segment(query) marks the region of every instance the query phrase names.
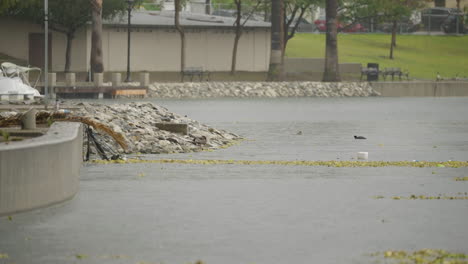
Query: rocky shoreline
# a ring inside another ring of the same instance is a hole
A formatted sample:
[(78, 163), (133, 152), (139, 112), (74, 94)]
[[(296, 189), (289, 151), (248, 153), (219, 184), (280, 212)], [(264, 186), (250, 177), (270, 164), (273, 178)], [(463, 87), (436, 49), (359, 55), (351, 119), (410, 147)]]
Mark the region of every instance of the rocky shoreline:
[[(85, 152), (88, 152), (88, 140), (91, 158), (96, 158), (95, 154), (99, 154), (99, 149), (103, 150), (106, 157), (122, 158), (124, 154), (137, 154), (184, 153), (223, 148), (231, 145), (242, 139), (237, 135), (202, 124), (185, 116), (176, 114), (163, 107), (148, 102), (135, 102), (123, 104), (114, 104), (108, 105), (104, 104), (83, 102), (72, 104), (62, 105), (62, 109), (58, 111), (50, 110), (38, 110), (37, 116), (43, 126), (52, 121), (70, 121), (81, 122), (85, 124), (86, 130), (84, 137), (84, 144)], [(12, 110), (5, 112), (0, 112), (0, 124), (10, 120), (9, 125), (19, 126), (23, 111)], [(183, 132), (170, 130), (168, 125), (180, 124), (185, 128)], [(115, 139), (121, 139), (126, 148)], [(71, 112), (63, 109), (72, 109)]]
[(380, 94), (376, 91), (366, 82), (346, 82), (334, 83), (312, 82), (189, 82), (185, 83), (154, 83), (149, 86), (148, 93), (148, 97), (167, 98), (205, 98), (228, 97), (244, 98), (253, 97), (271, 98), (286, 97), (356, 97), (379, 96)]
[[(77, 106), (81, 109), (72, 112), (72, 116), (79, 116), (88, 118), (96, 122), (106, 125), (115, 132), (121, 134), (129, 147), (125, 150), (117, 144), (114, 139), (98, 130), (96, 132), (99, 143), (106, 149), (111, 150), (111, 154), (134, 153), (156, 154), (165, 153), (178, 153), (195, 152), (210, 149), (215, 149), (230, 145), (241, 138), (237, 135), (223, 130), (219, 130), (200, 123), (187, 117), (176, 114), (169, 111), (165, 108), (151, 103), (134, 103), (105, 105), (93, 103), (78, 103)], [(172, 132), (158, 128), (157, 125), (162, 123), (167, 124), (187, 124), (188, 132), (187, 134)]]

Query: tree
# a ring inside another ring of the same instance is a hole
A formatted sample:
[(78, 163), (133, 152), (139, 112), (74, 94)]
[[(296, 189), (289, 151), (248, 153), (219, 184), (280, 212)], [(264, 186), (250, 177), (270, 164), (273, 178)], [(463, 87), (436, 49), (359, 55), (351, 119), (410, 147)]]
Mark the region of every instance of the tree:
[(211, 13), (211, 0), (205, 0), (205, 14), (210, 15)]
[(238, 44), (243, 32), (242, 30), (245, 25), (250, 18), (257, 9), (261, 2), (261, 0), (258, 0), (255, 6), (248, 15), (242, 23), (242, 0), (234, 0), (234, 3), (236, 7), (236, 19), (234, 23), (235, 33), (233, 49), (231, 64), (231, 75), (234, 75), (236, 70)]
[(284, 26), (283, 24), (284, 31), (284, 39), (283, 56), (287, 45), (288, 41), (294, 37), (297, 31), (298, 27), (307, 11), (313, 6), (323, 3), (323, 0), (285, 0), (284, 19), (283, 18)]
[(91, 57), (90, 59), (91, 73), (102, 73), (104, 70), (103, 62), (102, 45), (102, 9), (103, 5), (102, 0), (89, 0), (91, 5), (92, 26), (91, 49)]
[(325, 64), (325, 69), (323, 77), (323, 82), (337, 82), (341, 81), (340, 72), (339, 74), (338, 53), (337, 25), (338, 21), (337, 19), (338, 7), (338, 0), (326, 0), (326, 41)]
[(276, 81), (281, 80), (282, 76), (283, 66), (283, 52), (284, 40), (283, 17), (282, 10), (284, 10), (283, 5), (283, 0), (272, 0), (271, 9), (271, 44), (270, 61), (268, 75), (268, 81)]
[(398, 25), (401, 21), (408, 18), (414, 10), (424, 7), (427, 0), (354, 0), (349, 2), (346, 6), (348, 18), (354, 21), (365, 18), (372, 18), (376, 21), (385, 22), (389, 22), (392, 26), (389, 58), (394, 59), (394, 50), (397, 45), (397, 39), (396, 41)]
[(180, 22), (179, 15), (183, 5), (182, 0), (175, 0), (174, 5), (175, 3), (175, 13), (174, 17), (175, 21), (175, 27), (178, 32), (179, 32), (181, 41), (181, 56), (180, 69), (181, 73), (184, 70), (185, 66), (185, 33), (183, 29), (180, 24)]
[[(49, 28), (57, 32), (65, 34), (67, 39), (64, 71), (67, 72), (70, 70), (72, 45), (73, 40), (77, 31), (85, 27), (91, 19), (91, 5), (89, 0), (48, 0), (49, 8)], [(23, 19), (38, 24), (42, 25), (44, 20), (44, 5), (43, 0), (31, 0), (27, 1), (7, 0), (14, 4), (9, 5), (7, 15), (20, 19)], [(125, 2), (120, 0), (105, 0), (102, 11), (104, 18), (110, 18), (123, 11), (126, 7)]]

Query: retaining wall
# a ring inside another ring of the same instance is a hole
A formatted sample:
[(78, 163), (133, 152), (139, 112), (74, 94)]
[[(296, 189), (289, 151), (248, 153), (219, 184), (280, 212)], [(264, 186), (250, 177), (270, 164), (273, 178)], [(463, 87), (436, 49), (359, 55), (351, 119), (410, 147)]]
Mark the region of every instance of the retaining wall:
[(82, 146), (83, 134), (80, 123), (62, 122), (55, 122), (44, 136), (8, 144), (0, 143), (0, 216), (43, 207), (70, 199), (77, 193), (79, 184), (79, 173), (82, 162)]
[(401, 82), (372, 82), (370, 83), (373, 89), (381, 94), (381, 96), (394, 97), (422, 97), (429, 96), (438, 97), (461, 96), (468, 96), (468, 81), (445, 81), (441, 82), (427, 81), (413, 81), (407, 82), (403, 81)]

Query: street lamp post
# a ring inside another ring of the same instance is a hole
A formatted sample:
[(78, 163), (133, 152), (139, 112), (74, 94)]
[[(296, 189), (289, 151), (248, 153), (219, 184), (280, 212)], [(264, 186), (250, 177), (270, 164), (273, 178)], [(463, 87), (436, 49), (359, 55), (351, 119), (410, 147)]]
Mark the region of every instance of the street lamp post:
[(46, 104), (48, 101), (48, 63), (49, 65), (48, 58), (48, 45), (49, 47), (48, 38), (48, 22), (49, 18), (48, 11), (48, 0), (44, 0), (44, 94)]
[(133, 8), (134, 0), (127, 0), (128, 10), (127, 8), (128, 14), (127, 37), (128, 37), (127, 54), (127, 74), (125, 82), (131, 82), (130, 64), (130, 60), (131, 40), (131, 12)]

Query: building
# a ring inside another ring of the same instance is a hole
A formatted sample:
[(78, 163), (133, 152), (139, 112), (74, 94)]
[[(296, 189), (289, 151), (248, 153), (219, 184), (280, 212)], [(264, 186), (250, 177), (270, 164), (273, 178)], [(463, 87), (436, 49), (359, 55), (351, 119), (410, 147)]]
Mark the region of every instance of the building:
[[(134, 73), (138, 71), (161, 72), (180, 72), (180, 37), (174, 26), (174, 12), (168, 11), (153, 12), (139, 11), (133, 11), (132, 16), (131, 49), (131, 69)], [(199, 14), (181, 13), (181, 24), (184, 28), (186, 33), (186, 67), (202, 67), (206, 70), (221, 72), (230, 70), (234, 38), (233, 19)], [(44, 55), (44, 36), (42, 26), (12, 19), (0, 18), (0, 35), (9, 37), (0, 38), (0, 52), (15, 58), (20, 59), (33, 66), (43, 67)], [(264, 72), (268, 70), (270, 51), (270, 23), (256, 21), (248, 21), (246, 25), (239, 44), (237, 62), (237, 70), (251, 72)], [(104, 67), (106, 72), (125, 72), (127, 65), (127, 20), (126, 15), (103, 22), (103, 47)], [(91, 44), (91, 27), (88, 26), (77, 33), (72, 45), (71, 60), (71, 71), (78, 72), (89, 72), (89, 67)], [(51, 71), (60, 72), (64, 70), (65, 61), (66, 39), (64, 34), (52, 31), (49, 36), (50, 42), (50, 51)]]
[[(429, 5), (432, 7), (441, 7), (456, 8), (457, 6), (457, 0), (435, 0)], [(460, 7), (462, 10), (466, 8), (467, 10), (468, 8), (468, 0), (460, 0)]]

